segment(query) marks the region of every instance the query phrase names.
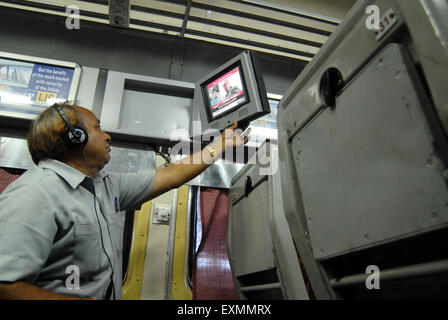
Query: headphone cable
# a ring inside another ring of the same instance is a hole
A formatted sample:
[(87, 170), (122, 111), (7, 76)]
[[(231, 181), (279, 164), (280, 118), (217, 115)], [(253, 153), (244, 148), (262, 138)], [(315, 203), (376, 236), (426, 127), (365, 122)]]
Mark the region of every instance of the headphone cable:
[[(116, 300), (115, 288), (114, 283), (113, 276), (114, 278), (114, 271), (111, 260), (105, 248), (102, 229), (99, 217), (96, 206), (96, 199), (97, 201), (96, 193), (94, 185), (93, 184), (94, 205), (95, 212), (99, 227), (100, 231), (100, 235), (102, 247), (105, 254), (107, 258), (112, 273), (111, 276), (111, 281), (114, 300)], [(86, 156), (84, 150), (82, 150), (83, 155), (87, 168), (89, 175), (92, 180), (92, 185), (93, 183), (93, 176), (91, 173)], [(111, 243), (112, 246), (112, 241), (108, 224), (105, 218), (103, 212), (102, 215), (106, 223), (106, 225)]]

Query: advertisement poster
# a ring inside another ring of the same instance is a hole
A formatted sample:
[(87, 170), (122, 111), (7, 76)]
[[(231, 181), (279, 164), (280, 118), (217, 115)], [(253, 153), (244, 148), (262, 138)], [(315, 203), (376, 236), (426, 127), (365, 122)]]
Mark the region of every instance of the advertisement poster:
[(60, 101), (64, 101), (68, 99), (73, 78), (74, 72), (73, 68), (55, 66), (0, 58), (0, 111), (7, 111), (15, 113), (37, 115), (52, 103)]

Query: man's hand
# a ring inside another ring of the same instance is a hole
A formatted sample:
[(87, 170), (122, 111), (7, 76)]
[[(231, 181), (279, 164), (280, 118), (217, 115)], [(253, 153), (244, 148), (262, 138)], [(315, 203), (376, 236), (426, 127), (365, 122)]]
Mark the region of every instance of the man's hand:
[(233, 125), (228, 128), (212, 143), (199, 152), (168, 166), (165, 168), (156, 170), (156, 177), (153, 189), (151, 193), (150, 198), (152, 199), (165, 192), (174, 188), (177, 188), (189, 181), (204, 171), (214, 161), (222, 156), (226, 149), (241, 146), (247, 143), (250, 137), (248, 135), (250, 131), (249, 129), (245, 134), (244, 131), (248, 126), (247, 124), (244, 128), (238, 128), (238, 123), (234, 121)]
[[(216, 147), (224, 153), (226, 149), (233, 147), (238, 147), (243, 145), (247, 143), (250, 139), (249, 132), (250, 134), (250, 129), (244, 132), (250, 124), (245, 125), (243, 128), (238, 128), (238, 124), (237, 121), (234, 121), (233, 125), (224, 130), (221, 136), (221, 141), (218, 141)], [(221, 149), (219, 147), (221, 142)]]

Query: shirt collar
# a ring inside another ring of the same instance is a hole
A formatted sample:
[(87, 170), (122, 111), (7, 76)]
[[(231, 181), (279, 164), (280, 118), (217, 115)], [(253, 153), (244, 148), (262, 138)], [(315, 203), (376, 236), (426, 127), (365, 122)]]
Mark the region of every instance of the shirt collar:
[[(45, 159), (40, 161), (38, 165), (39, 167), (49, 169), (53, 171), (64, 180), (73, 188), (76, 189), (79, 185), (87, 176), (81, 172), (74, 168), (60, 161), (53, 159)], [(94, 176), (94, 180), (102, 180), (107, 174), (101, 171)]]

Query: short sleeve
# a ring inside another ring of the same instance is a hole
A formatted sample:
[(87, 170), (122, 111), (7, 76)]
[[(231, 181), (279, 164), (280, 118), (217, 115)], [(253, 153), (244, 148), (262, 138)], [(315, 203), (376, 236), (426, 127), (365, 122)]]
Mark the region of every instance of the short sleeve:
[(110, 174), (118, 179), (119, 193), (119, 204), (121, 210), (136, 210), (140, 209), (142, 204), (150, 200), (150, 195), (152, 191), (155, 181), (156, 174), (155, 170), (146, 170), (133, 173), (116, 173)]
[(0, 282), (12, 282), (23, 281), (31, 283), (35, 281), (46, 262), (51, 250), (53, 239), (57, 231), (57, 226), (54, 220), (54, 216), (42, 202), (42, 196), (39, 196), (36, 191), (26, 187), (17, 190), (13, 193), (3, 193), (0, 197)]

